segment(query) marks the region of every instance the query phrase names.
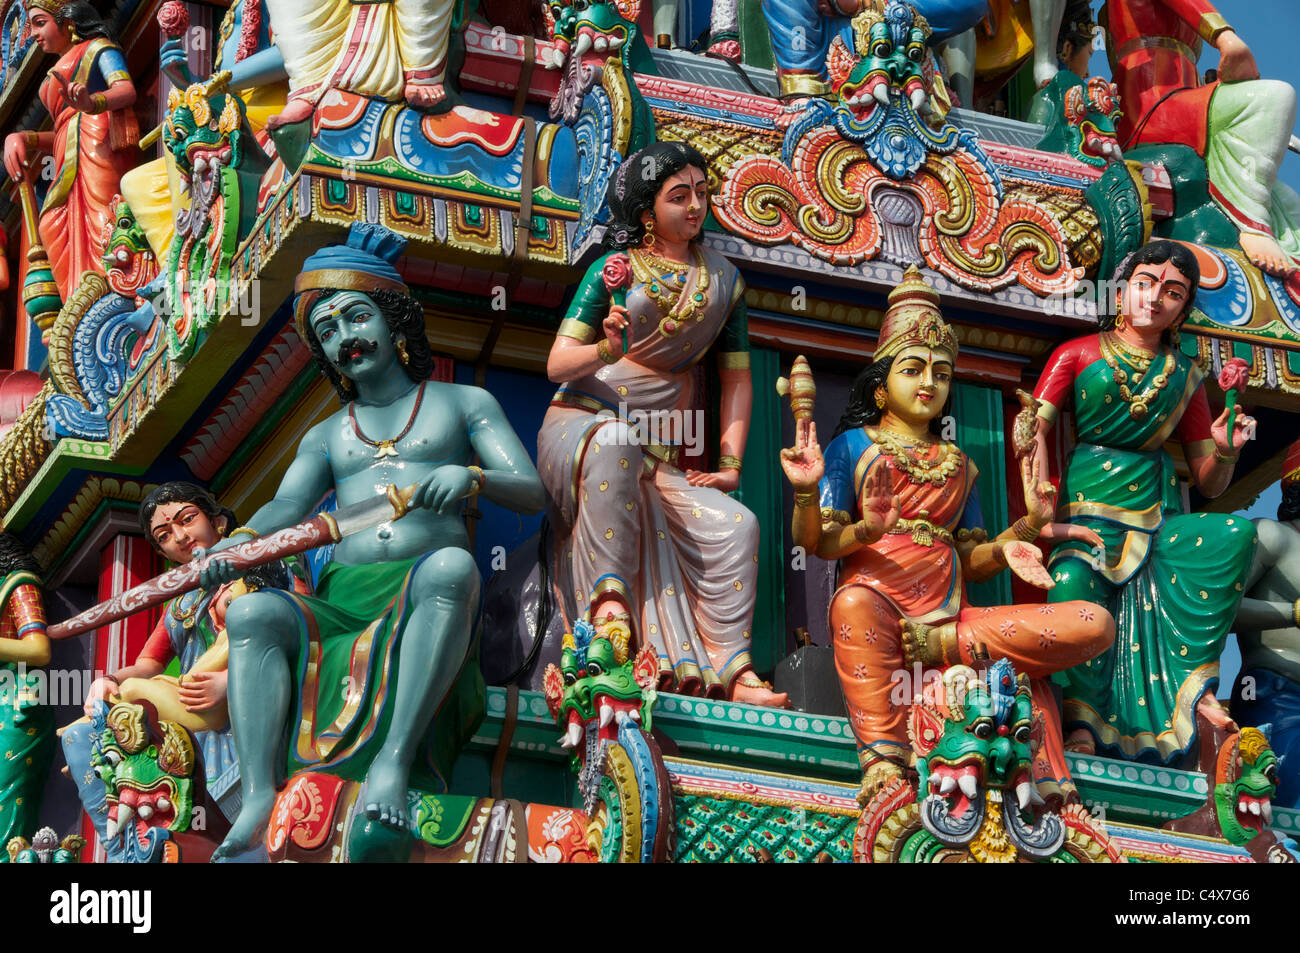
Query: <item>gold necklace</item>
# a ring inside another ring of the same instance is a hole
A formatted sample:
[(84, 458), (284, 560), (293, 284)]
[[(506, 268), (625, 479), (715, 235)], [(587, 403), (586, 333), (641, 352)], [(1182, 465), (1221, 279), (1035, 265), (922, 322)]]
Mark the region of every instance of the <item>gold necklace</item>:
[(691, 249), (698, 276), (696, 289), (690, 299), (674, 318), (673, 313), (680, 303), (681, 289), (674, 291), (666, 286), (660, 275), (649, 267), (649, 263), (658, 263), (661, 267), (665, 266), (684, 287), (690, 273), (678, 263), (673, 263), (640, 249), (633, 249), (631, 257), (633, 264), (634, 276), (645, 286), (648, 296), (654, 301), (661, 316), (658, 331), (666, 337), (671, 337), (680, 331), (683, 326), (692, 320), (703, 321), (705, 316), (703, 312), (709, 286), (709, 275), (701, 253), (696, 249)]
[[(1133, 419), (1140, 420), (1148, 414), (1151, 403), (1166, 385), (1177, 363), (1173, 353), (1166, 349), (1163, 370), (1154, 377), (1150, 385), (1136, 396), (1128, 385), (1129, 373), (1120, 367), (1113, 336), (1104, 332), (1099, 338), (1099, 349), (1104, 361), (1111, 369), (1122, 400), (1129, 405), (1128, 412)], [(1138, 371), (1145, 370), (1149, 368), (1156, 355), (1152, 355)], [(1121, 356), (1131, 359), (1131, 351), (1121, 351)], [(1141, 358), (1133, 362), (1141, 365)]]
[(943, 441), (921, 445), (928, 451), (936, 447), (939, 452), (937, 458), (930, 460), (917, 453), (915, 448), (906, 446), (899, 435), (887, 430), (867, 428), (866, 433), (871, 440), (880, 446), (882, 453), (892, 458), (894, 467), (908, 476), (910, 482), (919, 485), (928, 483), (941, 488), (960, 467), (960, 452), (954, 443)]

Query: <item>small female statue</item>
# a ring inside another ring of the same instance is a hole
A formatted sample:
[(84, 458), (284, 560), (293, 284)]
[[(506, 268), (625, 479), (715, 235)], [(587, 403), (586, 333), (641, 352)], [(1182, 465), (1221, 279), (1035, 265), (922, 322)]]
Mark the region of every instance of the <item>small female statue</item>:
[[(793, 541), (824, 559), (841, 559), (837, 589), (830, 605), (830, 627), (836, 664), (864, 774), (860, 799), (865, 804), (889, 778), (901, 776), (912, 758), (906, 727), (910, 703), (932, 670), (1005, 657), (1032, 679), (1034, 707), (1044, 718), (1044, 738), (1033, 769), (1042, 796), (1068, 796), (1072, 789), (1064, 760), (1059, 723), (1047, 676), (1097, 655), (1112, 643), (1115, 624), (1107, 613), (1086, 602), (980, 608), (968, 605), (964, 583), (984, 581), (1010, 565), (1030, 581), (1049, 586), (1038, 550), (1028, 545), (1052, 520), (1052, 487), (1032, 471), (1024, 494), (1028, 515), (990, 541), (985, 531), (976, 486), (977, 468), (954, 443), (938, 438), (940, 420), (946, 414), (958, 348), (956, 336), (939, 314), (938, 297), (914, 267), (892, 293), (872, 364), (855, 379), (846, 410), (824, 456), (810, 418), (798, 421), (796, 447), (782, 451), (782, 466), (795, 491)], [(1032, 787), (1016, 785), (1024, 808)]]
[[(734, 265), (696, 242), (708, 208), (705, 160), (690, 146), (665, 141), (641, 150), (622, 163), (609, 188), (611, 252), (590, 266), (548, 359), (548, 377), (561, 385), (539, 431), (539, 471), (550, 495), (557, 534), (556, 594), (568, 625), (585, 614), (599, 632), (648, 640), (659, 653), (662, 684), (677, 692), (721, 696), (756, 704), (783, 705), (787, 699), (753, 676), (749, 649), (757, 573), (758, 527), (754, 514), (726, 494), (738, 486), (752, 403), (744, 285)], [(719, 468), (714, 473), (677, 469), (682, 445), (697, 434), (693, 370), (711, 349), (717, 356), (721, 380)]]
[(1174, 462), (1163, 447), (1173, 437), (1182, 444), (1190, 472), (1203, 496), (1213, 498), (1227, 489), (1244, 436), (1254, 431), (1254, 420), (1239, 414), (1229, 435), (1229, 407), (1212, 424), (1200, 368), (1172, 344), (1179, 325), (1189, 312), (1200, 275), (1196, 257), (1184, 244), (1155, 240), (1123, 261), (1116, 276), (1123, 285), (1117, 314), (1100, 320), (1101, 332), (1064, 343), (1050, 357), (1034, 393), (1039, 399), (1038, 457), (1046, 466), (1046, 438), (1062, 409), (1073, 409), (1075, 445), (1062, 475), (1062, 519), (1097, 534), (1105, 550), (1072, 539), (1056, 549), (1049, 566), (1056, 584), (1050, 600), (1087, 600), (1110, 610), (1119, 627), (1114, 649), (1066, 673), (1064, 716), (1072, 747), (1167, 763), (1180, 759), (1193, 748), (1197, 709), (1218, 726), (1232, 723), (1215, 698), (1219, 656), (1238, 607), (1256, 536), (1249, 520), (1210, 513), (1185, 515)]
[(4, 160), (6, 170), (16, 182), (32, 174), (31, 162), (36, 151), (51, 153), (55, 173), (39, 215), (39, 235), (49, 259), (61, 297), (67, 300), (85, 270), (104, 271), (102, 260), (122, 175), (137, 160), (138, 125), (131, 108), (137, 96), (121, 50), (108, 36), (100, 15), (84, 0), (28, 0), (29, 27), (43, 51), (60, 56), (39, 89), (39, 97), (53, 118), (53, 132), (19, 131), (5, 139)]

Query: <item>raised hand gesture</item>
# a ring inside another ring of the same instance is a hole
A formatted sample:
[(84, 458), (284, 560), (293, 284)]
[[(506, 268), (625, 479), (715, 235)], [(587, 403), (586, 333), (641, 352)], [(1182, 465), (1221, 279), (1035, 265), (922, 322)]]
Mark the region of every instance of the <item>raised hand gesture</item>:
[(793, 448), (782, 449), (780, 453), (781, 466), (787, 478), (797, 492), (816, 490), (824, 473), (825, 466), (822, 451), (817, 439), (815, 423), (810, 419), (796, 420), (796, 442)]
[(1040, 470), (1040, 462), (1037, 456), (1029, 455), (1021, 458), (1020, 462), (1021, 474), (1028, 520), (1036, 529), (1045, 526), (1054, 520), (1057, 490), (1051, 482), (1043, 479)]
[(883, 465), (875, 467), (871, 474), (867, 477), (862, 496), (863, 518), (859, 524), (869, 536), (869, 541), (875, 541), (894, 527), (901, 516), (901, 504), (898, 496), (894, 493), (889, 469)]

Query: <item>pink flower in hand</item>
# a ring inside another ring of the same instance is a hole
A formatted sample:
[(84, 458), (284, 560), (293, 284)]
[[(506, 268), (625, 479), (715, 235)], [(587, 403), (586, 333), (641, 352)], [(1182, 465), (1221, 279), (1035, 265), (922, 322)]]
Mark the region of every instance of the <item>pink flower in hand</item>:
[(190, 17), (184, 3), (179, 0), (168, 0), (159, 10), (157, 14), (157, 21), (161, 29), (170, 37), (178, 37), (185, 33), (190, 24)]
[(1250, 364), (1245, 360), (1238, 357), (1233, 357), (1226, 362), (1218, 376), (1219, 387), (1226, 393), (1230, 389), (1243, 389), (1246, 385), (1249, 376)]
[(618, 253), (608, 257), (602, 269), (602, 279), (607, 291), (630, 287), (632, 275), (628, 254)]

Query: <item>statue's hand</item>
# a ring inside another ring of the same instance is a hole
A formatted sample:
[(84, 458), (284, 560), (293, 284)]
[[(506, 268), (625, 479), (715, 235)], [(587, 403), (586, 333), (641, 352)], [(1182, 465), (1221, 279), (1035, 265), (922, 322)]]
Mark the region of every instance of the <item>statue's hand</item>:
[(197, 712), (209, 710), (225, 699), (227, 692), (227, 670), (212, 672), (201, 672), (182, 676), (178, 690), (179, 699), (189, 712)]
[(5, 139), (3, 158), (6, 171), (13, 180), (17, 181), (23, 178), (25, 174), (25, 168), (28, 161), (28, 148), (24, 132), (16, 132), (8, 135)]
[(473, 476), (467, 467), (458, 465), (444, 465), (435, 470), (421, 481), (411, 500), (411, 506), (427, 508), (439, 513), (451, 512), (459, 500), (469, 495), (473, 484)]
[(97, 700), (109, 701), (119, 693), (120, 687), (115, 679), (111, 676), (97, 678), (91, 685), (83, 706), (83, 710), (86, 717), (91, 717), (93, 702)]
[(889, 471), (885, 467), (881, 466), (874, 469), (863, 490), (863, 522), (869, 524), (876, 539), (886, 533), (896, 525), (901, 516), (901, 501), (894, 491)]
[[(199, 585), (205, 589), (214, 589), (233, 581), (243, 572), (229, 560), (207, 558), (248, 540), (247, 536), (240, 534), (234, 537), (223, 539), (210, 549), (194, 549), (191, 559), (201, 566), (199, 574)], [(206, 559), (207, 565), (202, 564)]]
[(796, 445), (792, 448), (781, 449), (780, 462), (786, 477), (797, 492), (816, 490), (824, 473), (824, 458), (817, 437), (815, 422), (808, 420), (796, 422)]
[(1244, 414), (1240, 404), (1236, 404), (1233, 409), (1236, 415), (1231, 436), (1231, 443), (1229, 443), (1228, 424), (1230, 409), (1226, 407), (1211, 426), (1211, 436), (1218, 450), (1225, 456), (1234, 457), (1240, 453), (1245, 442), (1255, 439), (1257, 426), (1255, 418)]
[(731, 492), (737, 489), (739, 484), (740, 471), (733, 469), (727, 469), (716, 472), (707, 472), (695, 470), (687, 470), (685, 474), (688, 483), (694, 486), (708, 486), (724, 492)]
[(1041, 478), (1039, 458), (1034, 456), (1021, 458), (1022, 481), (1027, 512), (1027, 518), (1033, 527), (1038, 529), (1052, 522), (1055, 514), (1057, 488), (1049, 481)]
[(602, 323), (602, 329), (612, 354), (623, 355), (623, 334), (629, 323), (627, 308), (619, 305), (611, 305), (607, 316)]
[(93, 97), (85, 85), (69, 81), (64, 75), (57, 70), (53, 70), (49, 73), (60, 85), (63, 98), (72, 107), (84, 113), (93, 113), (95, 105)]

